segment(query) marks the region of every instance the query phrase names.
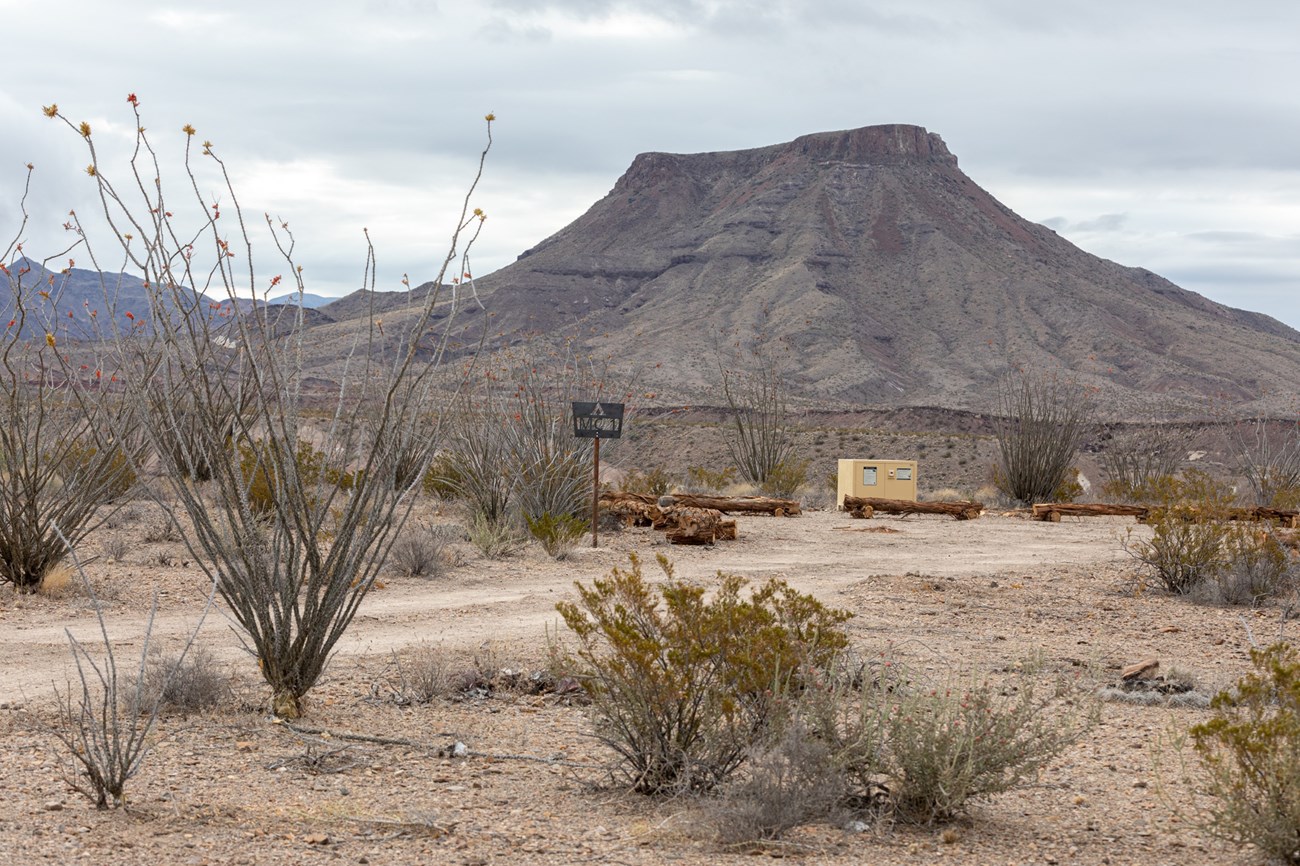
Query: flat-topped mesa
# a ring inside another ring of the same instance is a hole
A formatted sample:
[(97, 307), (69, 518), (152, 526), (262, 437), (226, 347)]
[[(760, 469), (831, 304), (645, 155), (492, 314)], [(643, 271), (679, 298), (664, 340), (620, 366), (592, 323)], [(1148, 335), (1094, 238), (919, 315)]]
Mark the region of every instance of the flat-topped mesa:
[(639, 154), (614, 187), (614, 192), (633, 192), (651, 186), (720, 169), (755, 175), (767, 167), (792, 160), (816, 163), (844, 163), (884, 166), (897, 166), (931, 164), (955, 168), (959, 164), (940, 136), (919, 126), (904, 124), (889, 124), (805, 135), (786, 143), (745, 150), (688, 154), (650, 152)]
[(571, 224), (520, 255), (519, 261), (485, 280), (482, 297), (491, 299), (492, 329), (500, 334), (553, 334), (582, 341), (583, 351), (625, 359), (644, 371), (641, 382), (684, 402), (716, 406), (719, 347), (763, 333), (790, 360), (782, 375), (801, 398), (829, 403), (906, 404), (987, 411), (1006, 367), (1066, 371), (1105, 393), (1117, 416), (1168, 395), (1199, 405), (1205, 399), (1281, 404), (1282, 395), (1300, 394), (1300, 334), (1267, 317), (1226, 308), (1153, 275), (1089, 255), (1047, 228), (1015, 214), (964, 174), (942, 138), (919, 125), (893, 124), (808, 134), (788, 142), (735, 151), (640, 154), (604, 198)]
[(935, 164), (956, 168), (958, 163), (940, 136), (919, 126), (903, 124), (889, 124), (805, 135), (786, 143), (736, 151), (685, 154), (650, 152), (639, 154), (615, 186), (615, 191), (630, 191), (683, 176), (720, 168), (737, 170), (753, 176), (766, 167), (793, 159), (816, 163), (845, 163), (885, 166), (899, 166), (913, 164)]
[(891, 165), (919, 162), (934, 162), (957, 167), (957, 160), (938, 134), (929, 132), (923, 127), (905, 124), (891, 124), (864, 127), (851, 130), (817, 133), (802, 136), (778, 148), (796, 151), (818, 161), (860, 162), (866, 164)]

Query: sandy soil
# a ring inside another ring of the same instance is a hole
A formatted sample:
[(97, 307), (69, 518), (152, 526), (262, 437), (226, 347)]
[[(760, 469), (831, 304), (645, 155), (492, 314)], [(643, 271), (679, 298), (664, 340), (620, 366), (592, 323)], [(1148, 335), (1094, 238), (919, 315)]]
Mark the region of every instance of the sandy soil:
[[(758, 578), (778, 576), (855, 615), (849, 629), (863, 653), (889, 652), (919, 669), (994, 675), (1028, 659), (1093, 689), (1116, 679), (1121, 665), (1151, 657), (1189, 673), (1207, 693), (1227, 684), (1247, 669), (1248, 626), (1261, 640), (1277, 632), (1278, 611), (1228, 609), (1134, 590), (1133, 568), (1119, 544), (1131, 521), (1105, 518), (1048, 524), (993, 514), (968, 522), (922, 517), (852, 521), (839, 513), (813, 512), (797, 518), (740, 518), (741, 538), (712, 548), (672, 548), (650, 530), (626, 530), (557, 564), (534, 548), (499, 563), (473, 557), (441, 579), (389, 578), (366, 599), (301, 724), (326, 736), (297, 733), (265, 715), (266, 694), (230, 623), (218, 611), (206, 620), (199, 641), (232, 670), (232, 694), (220, 710), (192, 718), (164, 717), (155, 749), (130, 787), (128, 809), (100, 813), (62, 781), (59, 752), (44, 729), (54, 717), (54, 694), (72, 675), (65, 628), (87, 642), (98, 635), (90, 600), (72, 586), (62, 594), (19, 597), (0, 591), (0, 785), (8, 801), (0, 816), (0, 862), (183, 863), (747, 863), (753, 855), (722, 850), (710, 840), (692, 801), (653, 801), (618, 789), (601, 768), (610, 756), (592, 737), (584, 711), (559, 697), (503, 688), (486, 697), (401, 706), (390, 698), (397, 685), (395, 657), (425, 643), (489, 669), (536, 670), (543, 665), (547, 635), (558, 627), (553, 604), (634, 552), (670, 554), (680, 575), (709, 582), (719, 569)], [(1190, 796), (1174, 774), (1154, 768), (1160, 740), (1202, 718), (1202, 710), (1106, 702), (1101, 722), (1032, 785), (979, 804), (955, 828), (899, 827), (854, 834), (830, 825), (805, 828), (761, 853), (819, 863), (1249, 863), (1255, 855), (1206, 838), (1173, 814)], [(159, 592), (155, 634), (172, 644), (194, 625), (203, 603), (203, 577), (179, 544), (142, 542), (149, 506), (97, 535), (86, 552), (116, 536), (130, 541), (122, 562), (94, 559), (86, 569), (106, 604), (108, 629), (125, 657), (138, 652), (150, 597)], [(468, 748), (468, 757), (445, 756), (456, 741)], [(347, 733), (405, 742), (398, 744), (346, 738)]]

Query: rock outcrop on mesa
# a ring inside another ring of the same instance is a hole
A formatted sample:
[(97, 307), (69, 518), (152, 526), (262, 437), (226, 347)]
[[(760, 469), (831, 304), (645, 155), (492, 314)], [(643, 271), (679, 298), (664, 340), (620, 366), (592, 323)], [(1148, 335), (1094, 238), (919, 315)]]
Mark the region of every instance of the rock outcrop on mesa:
[(478, 282), (495, 344), (569, 336), (588, 350), (634, 359), (644, 372), (640, 384), (691, 401), (714, 400), (720, 349), (763, 333), (784, 359), (791, 387), (809, 400), (837, 404), (935, 405), (987, 409), (995, 381), (1011, 365), (1064, 372), (1096, 385), (1119, 400), (1165, 394), (1242, 404), (1295, 389), (1300, 377), (1300, 334), (1271, 318), (1217, 304), (1143, 269), (1122, 266), (1086, 253), (1047, 228), (1019, 217), (964, 174), (940, 137), (918, 126), (890, 125), (802, 136), (792, 142), (738, 152), (640, 155), (605, 197), (570, 225), (521, 254), (518, 261)]

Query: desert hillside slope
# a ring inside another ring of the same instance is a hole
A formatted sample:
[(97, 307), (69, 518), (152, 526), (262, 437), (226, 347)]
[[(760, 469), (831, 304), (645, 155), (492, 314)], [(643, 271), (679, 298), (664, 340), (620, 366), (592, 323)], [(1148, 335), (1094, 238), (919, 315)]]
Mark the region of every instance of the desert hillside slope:
[[(802, 396), (826, 404), (935, 405), (986, 409), (993, 384), (1009, 363), (1070, 372), (1114, 395), (1118, 402), (1166, 394), (1239, 404), (1274, 400), (1300, 383), (1300, 334), (1271, 318), (1218, 304), (1151, 273), (1098, 258), (1009, 210), (964, 174), (940, 137), (916, 126), (890, 125), (808, 135), (787, 143), (743, 151), (684, 155), (651, 152), (637, 157), (611, 191), (577, 220), (522, 254), (518, 261), (478, 282), (494, 344), (569, 335), (594, 351), (615, 353), (641, 364), (644, 384), (680, 398), (707, 402), (717, 375), (717, 347), (765, 333), (778, 342), (791, 383)], [(355, 297), (323, 308), (336, 319), (359, 306)], [(469, 334), (486, 317), (470, 315), (463, 320)]]

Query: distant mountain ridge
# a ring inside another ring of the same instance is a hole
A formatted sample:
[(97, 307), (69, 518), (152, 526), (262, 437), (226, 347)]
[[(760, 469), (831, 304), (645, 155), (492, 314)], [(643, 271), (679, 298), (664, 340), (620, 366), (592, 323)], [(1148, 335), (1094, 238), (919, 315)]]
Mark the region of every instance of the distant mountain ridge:
[[(95, 327), (106, 328), (108, 314), (115, 314), (119, 327), (130, 327), (133, 322), (143, 320), (150, 303), (145, 282), (141, 277), (124, 273), (105, 273), (71, 266), (56, 270), (28, 257), (21, 257), (6, 265), (13, 280), (20, 280), (33, 304), (46, 305), (45, 314), (56, 313), (51, 320), (65, 335), (78, 339), (95, 339)], [(196, 302), (216, 318), (233, 306), (243, 311), (251, 309), (254, 303), (250, 298), (233, 302), (227, 297), (216, 298), (195, 292)], [(332, 322), (331, 318), (319, 312), (318, 308), (338, 299), (305, 293), (302, 298), (306, 321), (311, 327)], [(298, 293), (287, 293), (257, 304), (269, 306), (296, 307), (299, 301)], [(16, 315), (11, 291), (7, 297), (0, 294), (0, 315), (7, 321)], [(24, 324), (28, 333), (37, 328), (42, 311), (39, 306), (28, 310), (31, 320)]]

